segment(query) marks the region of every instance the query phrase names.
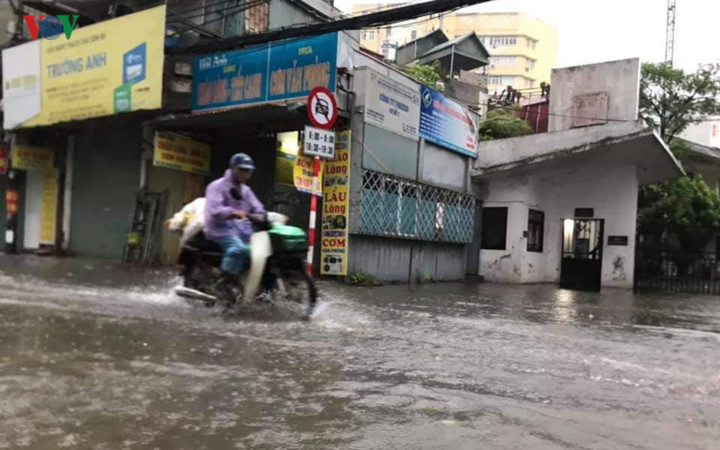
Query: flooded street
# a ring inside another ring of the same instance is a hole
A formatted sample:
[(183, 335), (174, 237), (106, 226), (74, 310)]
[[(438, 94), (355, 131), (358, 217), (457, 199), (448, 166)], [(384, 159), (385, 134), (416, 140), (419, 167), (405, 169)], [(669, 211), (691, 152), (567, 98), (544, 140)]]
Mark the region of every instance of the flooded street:
[(716, 449), (720, 447), (720, 297), (637, 295), (627, 291), (606, 289), (601, 295), (557, 290), (551, 286), (505, 286), (486, 284), (445, 284), (364, 288), (321, 282), (321, 305), (311, 323), (269, 318), (231, 318), (177, 298), (170, 290), (179, 281), (166, 271), (131, 271), (106, 263), (2, 256), (0, 268), (0, 448), (69, 449), (373, 449)]

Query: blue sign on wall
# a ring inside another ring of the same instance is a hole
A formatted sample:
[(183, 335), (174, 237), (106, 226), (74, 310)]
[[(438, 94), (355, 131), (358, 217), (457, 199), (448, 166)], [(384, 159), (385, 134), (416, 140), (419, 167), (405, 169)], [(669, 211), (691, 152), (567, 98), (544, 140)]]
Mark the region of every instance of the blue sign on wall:
[(203, 111), (285, 100), (305, 99), (314, 88), (320, 86), (325, 87), (334, 92), (336, 84), (337, 32), (314, 37), (299, 39), (241, 50), (216, 54), (195, 59), (193, 76), (192, 111)]
[(421, 95), (420, 136), (426, 140), (435, 144), (468, 156), (477, 157), (477, 128), (473, 117), (466, 107), (444, 96), (438, 92), (425, 86), (421, 86)]
[(130, 82), (135, 83), (139, 83), (145, 80), (146, 76), (146, 47), (147, 47), (146, 43), (142, 43), (142, 44), (123, 54), (123, 84)]

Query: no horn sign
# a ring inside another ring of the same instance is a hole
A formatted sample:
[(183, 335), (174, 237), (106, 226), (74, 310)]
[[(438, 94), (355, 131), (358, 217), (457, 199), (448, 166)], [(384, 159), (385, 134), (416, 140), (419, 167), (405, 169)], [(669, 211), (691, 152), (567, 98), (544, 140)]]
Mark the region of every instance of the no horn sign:
[(69, 40), (76, 25), (79, 15), (58, 15), (57, 17), (40, 15), (22, 15), (27, 25), (32, 40), (36, 39), (38, 35), (46, 39), (56, 39), (63, 32)]

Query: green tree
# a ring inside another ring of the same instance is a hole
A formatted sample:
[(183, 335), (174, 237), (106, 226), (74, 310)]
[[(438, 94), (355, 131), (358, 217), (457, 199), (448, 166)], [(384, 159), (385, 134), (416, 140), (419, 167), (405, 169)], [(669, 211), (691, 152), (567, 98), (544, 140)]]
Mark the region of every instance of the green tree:
[(486, 141), (527, 135), (531, 133), (532, 129), (526, 121), (515, 116), (512, 110), (502, 108), (492, 110), (488, 113), (486, 119), (481, 122), (479, 126), (479, 135), (481, 141)]
[[(640, 248), (646, 255), (664, 249), (689, 253), (701, 252), (720, 226), (720, 196), (699, 177), (691, 178), (685, 177), (680, 179), (641, 187), (638, 206), (638, 234), (644, 237)], [(703, 66), (693, 73), (686, 73), (667, 64), (643, 64), (642, 69), (640, 107), (641, 116), (652, 126), (656, 128), (663, 139), (679, 159), (686, 158), (687, 144), (676, 137), (689, 125), (702, 121), (706, 116), (720, 113), (720, 80), (718, 66)], [(676, 261), (682, 274), (688, 262), (679, 256)]]
[(708, 115), (720, 114), (720, 103), (718, 99), (720, 95), (720, 65), (709, 65), (701, 66), (695, 73), (686, 73), (665, 63), (655, 64), (646, 62), (642, 67), (640, 99), (640, 114), (650, 124), (656, 128), (665, 142), (672, 144), (674, 139), (691, 124), (700, 122)]
[(654, 240), (649, 243), (656, 247), (663, 247), (670, 250), (681, 250), (687, 252), (701, 252), (707, 243), (714, 235), (716, 229), (720, 228), (720, 197), (716, 191), (708, 186), (699, 175), (693, 178), (685, 177), (678, 180), (660, 183), (645, 187), (645, 197), (651, 207), (639, 209), (639, 224), (638, 231), (649, 238)]
[(403, 69), (405, 73), (418, 82), (427, 86), (435, 88), (438, 81), (443, 81), (443, 77), (441, 74), (441, 67), (439, 61), (435, 61), (432, 65), (417, 65), (407, 66)]

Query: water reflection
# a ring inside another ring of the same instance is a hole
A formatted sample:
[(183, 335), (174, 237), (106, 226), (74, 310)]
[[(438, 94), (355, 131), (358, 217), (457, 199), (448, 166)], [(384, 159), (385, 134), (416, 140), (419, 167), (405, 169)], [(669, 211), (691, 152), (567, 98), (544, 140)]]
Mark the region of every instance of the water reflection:
[(574, 296), (576, 292), (568, 290), (559, 290), (555, 296), (552, 306), (552, 315), (554, 320), (560, 322), (568, 322), (576, 320), (577, 312), (577, 305), (576, 307)]

